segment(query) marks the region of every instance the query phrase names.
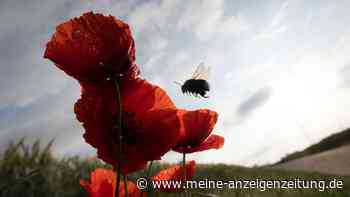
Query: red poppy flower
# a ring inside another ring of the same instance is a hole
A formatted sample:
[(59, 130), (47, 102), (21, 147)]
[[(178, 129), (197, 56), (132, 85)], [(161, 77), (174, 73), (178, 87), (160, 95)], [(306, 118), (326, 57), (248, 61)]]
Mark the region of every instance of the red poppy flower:
[(179, 140), (177, 144), (173, 149), (177, 152), (184, 153), (190, 153), (208, 150), (209, 149), (218, 149), (222, 147), (224, 143), (224, 138), (220, 136), (216, 135), (210, 135), (217, 121), (218, 115), (216, 112), (206, 109), (202, 109), (193, 111), (180, 110), (179, 113), (180, 119), (182, 123), (182, 128)]
[[(89, 193), (90, 197), (115, 197), (116, 181), (116, 175), (112, 170), (100, 168), (96, 168), (91, 174), (90, 182), (81, 179), (80, 182), (81, 186)], [(133, 182), (129, 181), (128, 182), (128, 191), (129, 197), (140, 197), (141, 193), (141, 192)], [(125, 195), (125, 189), (124, 182), (120, 182), (120, 188), (119, 195), (117, 196), (124, 197)], [(146, 197), (146, 194), (142, 195)]]
[[(159, 183), (164, 183), (166, 184), (159, 184), (160, 188), (158, 189), (165, 192), (174, 192), (182, 190), (182, 188), (177, 187), (180, 186), (174, 183), (179, 183), (181, 182), (172, 182), (173, 184), (169, 184), (172, 183), (169, 181), (180, 181), (184, 179), (184, 169), (183, 165), (175, 165), (163, 170), (162, 170), (152, 177), (153, 180), (158, 182)], [(195, 161), (190, 161), (186, 163), (186, 180), (192, 180), (193, 177), (195, 173)], [(168, 181), (167, 183), (163, 181)]]
[[(148, 161), (159, 159), (175, 145), (178, 139), (180, 130), (180, 121), (177, 115), (177, 111), (173, 103), (165, 92), (160, 88), (151, 84), (144, 80), (136, 79), (138, 80), (126, 80), (121, 83), (122, 111), (122, 172), (125, 174), (144, 168)], [(116, 142), (118, 129), (117, 120), (118, 107), (116, 97), (116, 89), (112, 81), (106, 81), (103, 83), (93, 85), (81, 83), (82, 89), (82, 93), (81, 98), (75, 103), (75, 112), (78, 120), (83, 123), (85, 130), (84, 138), (90, 144), (97, 149), (98, 157), (109, 164), (116, 165), (117, 163), (118, 144)]]
[(101, 14), (96, 14), (92, 12), (88, 12), (77, 18), (74, 18), (57, 26), (56, 31), (47, 45), (44, 56), (54, 62), (56, 66), (64, 71), (69, 75), (79, 80), (96, 81), (100, 81), (117, 74), (123, 74), (129, 77), (135, 77), (139, 72), (138, 67), (134, 64), (135, 58), (135, 44), (129, 26), (120, 20), (116, 19), (112, 16), (105, 16)]
[[(132, 181), (128, 181), (127, 185), (128, 189), (128, 197), (143, 197), (147, 197), (147, 193), (143, 192), (141, 196), (141, 191)], [(120, 188), (119, 197), (125, 197), (125, 186), (124, 182), (120, 182)]]

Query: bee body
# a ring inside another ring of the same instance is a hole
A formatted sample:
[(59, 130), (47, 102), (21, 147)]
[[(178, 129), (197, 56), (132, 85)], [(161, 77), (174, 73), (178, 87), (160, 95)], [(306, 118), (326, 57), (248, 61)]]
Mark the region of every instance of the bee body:
[(189, 94), (198, 97), (200, 96), (204, 98), (208, 98), (207, 93), (210, 89), (209, 83), (208, 82), (210, 67), (209, 67), (203, 64), (205, 63), (200, 63), (196, 68), (191, 78), (187, 80), (182, 84), (178, 82), (175, 81), (175, 83), (181, 86), (182, 93), (185, 94)]
[(204, 98), (208, 98), (207, 93), (210, 89), (209, 83), (206, 80), (202, 79), (189, 79), (185, 81), (185, 82), (181, 87), (182, 92), (185, 94), (192, 94), (197, 97), (199, 95)]

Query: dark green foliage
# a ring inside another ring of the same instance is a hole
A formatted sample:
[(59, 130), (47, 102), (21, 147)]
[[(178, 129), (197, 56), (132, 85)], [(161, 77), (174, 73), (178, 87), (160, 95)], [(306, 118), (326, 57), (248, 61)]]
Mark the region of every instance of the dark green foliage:
[(58, 159), (53, 157), (50, 150), (53, 142), (48, 143), (45, 147), (41, 148), (39, 140), (35, 142), (32, 146), (26, 145), (23, 139), (16, 143), (10, 143), (7, 149), (6, 149), (1, 157), (0, 164), (0, 196), (13, 197), (39, 197), (48, 196), (52, 197), (75, 196), (83, 196), (84, 192), (79, 185), (79, 178), (83, 177), (88, 178), (91, 171), (99, 166), (106, 166), (96, 160), (81, 159), (78, 157), (74, 157)]
[[(23, 139), (19, 142), (10, 144), (1, 157), (0, 162), (0, 197), (87, 197), (87, 195), (78, 183), (81, 178), (88, 180), (91, 172), (98, 167), (111, 168), (96, 159), (84, 159), (77, 157), (56, 158), (51, 154), (50, 149), (52, 142), (42, 148), (39, 141), (30, 146), (25, 144)], [(276, 189), (263, 192), (256, 189), (247, 190), (223, 189), (191, 190), (192, 196), (201, 196), (197, 193), (212, 193), (220, 195), (219, 196), (236, 197), (304, 197), (322, 196), (327, 197), (331, 196), (338, 197), (348, 197), (350, 190), (350, 177), (340, 177), (326, 176), (319, 174), (314, 174), (290, 172), (264, 168), (246, 168), (238, 166), (221, 164), (213, 165), (198, 164), (196, 168), (195, 180), (202, 180), (206, 179), (215, 180), (254, 179), (258, 178), (263, 179), (290, 179), (299, 178), (307, 180), (314, 179), (331, 179), (335, 178), (345, 180), (345, 185), (343, 190), (327, 190), (324, 192), (308, 189), (303, 190), (299, 189), (288, 190)], [(170, 165), (155, 162), (150, 173), (152, 176), (160, 170)], [(144, 177), (147, 173), (147, 169), (131, 175), (130, 179), (134, 181), (139, 177)], [(179, 196), (179, 194), (168, 194), (156, 192), (154, 196)]]
[(284, 163), (288, 161), (300, 158), (306, 156), (314, 154), (333, 149), (340, 147), (344, 145), (350, 144), (350, 128), (335, 134), (333, 134), (326, 138), (322, 140), (318, 143), (311, 146), (302, 151), (300, 151), (290, 154), (283, 158), (276, 164)]

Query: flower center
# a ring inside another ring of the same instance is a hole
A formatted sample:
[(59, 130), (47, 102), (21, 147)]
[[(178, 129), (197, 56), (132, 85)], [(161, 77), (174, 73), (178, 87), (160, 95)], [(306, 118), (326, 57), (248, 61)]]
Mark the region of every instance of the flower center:
[(137, 119), (134, 113), (130, 112), (127, 112), (123, 111), (122, 114), (122, 132), (121, 134), (123, 142), (127, 144), (132, 145), (139, 143), (141, 140), (142, 142), (142, 137), (140, 137), (140, 135), (142, 136), (144, 129), (142, 126), (142, 122), (138, 120)]

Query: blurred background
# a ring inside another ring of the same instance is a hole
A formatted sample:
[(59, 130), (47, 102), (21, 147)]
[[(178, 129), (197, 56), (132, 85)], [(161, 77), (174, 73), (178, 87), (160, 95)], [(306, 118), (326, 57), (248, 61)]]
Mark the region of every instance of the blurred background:
[[(54, 156), (94, 156), (95, 152), (82, 138), (83, 128), (75, 118), (73, 106), (80, 94), (79, 84), (58, 69), (48, 60), (42, 58), (45, 45), (55, 30), (56, 25), (90, 10), (115, 16), (130, 25), (136, 42), (137, 62), (141, 68), (142, 76), (165, 89), (172, 98), (178, 107), (193, 109), (200, 108), (209, 108), (219, 112), (219, 121), (214, 132), (224, 136), (226, 141), (223, 149), (189, 155), (188, 159), (195, 159), (200, 163), (221, 163), (245, 166), (267, 165), (276, 163), (288, 154), (303, 150), (329, 136), (342, 131), (350, 126), (350, 48), (350, 2), (345, 0), (333, 1), (270, 0), (266, 1), (253, 0), (249, 1), (199, 0), (186, 1), (176, 0), (132, 0), (128, 1), (114, 0), (75, 0), (47, 1), (1, 0), (0, 8), (0, 152), (4, 152), (11, 140), (16, 142), (24, 137), (26, 142), (31, 144), (38, 139), (44, 144), (54, 139), (51, 149)], [(195, 68), (201, 61), (211, 67), (209, 99), (200, 99), (184, 95), (174, 81), (182, 82), (191, 77)], [(163, 158), (170, 163), (180, 160), (179, 154), (170, 153)], [(344, 141), (335, 140), (334, 144), (347, 144), (350, 137), (346, 133), (341, 136)], [(340, 158), (343, 165), (344, 155), (349, 153), (349, 148), (344, 148)]]

